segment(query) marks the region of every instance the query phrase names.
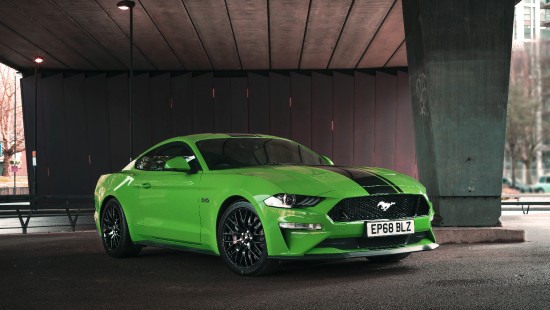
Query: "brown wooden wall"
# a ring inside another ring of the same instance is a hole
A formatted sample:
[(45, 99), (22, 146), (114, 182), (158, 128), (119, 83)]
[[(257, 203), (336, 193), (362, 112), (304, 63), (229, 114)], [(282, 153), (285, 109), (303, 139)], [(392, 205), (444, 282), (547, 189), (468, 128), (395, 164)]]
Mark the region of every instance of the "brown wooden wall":
[[(270, 134), (293, 139), (332, 159), (338, 165), (356, 165), (379, 166), (394, 169), (416, 178), (417, 174), (410, 94), (407, 73), (400, 72), (396, 74), (382, 73), (301, 72), (281, 73), (270, 72), (265, 74), (253, 73), (236, 77), (217, 77), (212, 73), (175, 75), (169, 74), (141, 74), (134, 77), (134, 157), (156, 143), (173, 136), (209, 132), (245, 132)], [(59, 74), (38, 79), (38, 193), (43, 194), (91, 194), (99, 175), (119, 170), (126, 165), (130, 157), (128, 87), (127, 74), (110, 76), (106, 74), (65, 76)], [(27, 148), (31, 151), (34, 141), (34, 75), (23, 79), (23, 100)], [(28, 163), (32, 162), (28, 151)]]

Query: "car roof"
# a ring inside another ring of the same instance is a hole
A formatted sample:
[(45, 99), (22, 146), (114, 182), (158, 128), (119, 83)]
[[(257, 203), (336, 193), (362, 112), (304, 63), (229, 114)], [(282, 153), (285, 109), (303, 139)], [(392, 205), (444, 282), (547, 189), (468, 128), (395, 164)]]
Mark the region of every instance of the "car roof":
[(196, 134), (177, 137), (173, 140), (182, 140), (188, 142), (195, 142), (205, 140), (231, 138), (271, 138), (284, 139), (279, 137), (268, 135), (259, 134), (237, 133), (205, 133), (201, 134)]
[(162, 145), (173, 142), (185, 142), (189, 144), (193, 144), (198, 141), (209, 140), (213, 139), (236, 138), (247, 138), (267, 138), (274, 139), (289, 140), (287, 139), (275, 136), (260, 134), (238, 133), (204, 133), (200, 134), (195, 134), (183, 136), (174, 137), (169, 139), (164, 140), (152, 146), (143, 152), (135, 158), (143, 157), (142, 156), (152, 150), (161, 146)]

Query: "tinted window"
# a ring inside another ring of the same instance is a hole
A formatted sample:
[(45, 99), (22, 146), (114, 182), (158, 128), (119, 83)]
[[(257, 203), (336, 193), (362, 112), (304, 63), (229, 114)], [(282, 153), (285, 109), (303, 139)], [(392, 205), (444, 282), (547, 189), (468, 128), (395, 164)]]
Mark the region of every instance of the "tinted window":
[(286, 140), (267, 138), (227, 138), (225, 139), (218, 139), (206, 140), (197, 142), (197, 146), (208, 166), (212, 170), (265, 165), (280, 165), (287, 164), (310, 165), (316, 165), (325, 164), (320, 156), (294, 142)]
[(182, 142), (173, 142), (161, 146), (147, 153), (136, 161), (135, 168), (140, 170), (157, 171), (163, 171), (166, 162), (175, 157), (182, 156), (188, 161), (191, 167), (200, 170), (200, 166), (194, 154), (188, 145)]

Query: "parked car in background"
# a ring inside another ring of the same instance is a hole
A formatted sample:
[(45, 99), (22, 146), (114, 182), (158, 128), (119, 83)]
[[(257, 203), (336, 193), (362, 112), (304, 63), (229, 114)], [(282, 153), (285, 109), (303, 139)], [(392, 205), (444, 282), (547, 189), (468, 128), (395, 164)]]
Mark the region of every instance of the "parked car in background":
[(515, 189), (522, 193), (529, 193), (534, 192), (533, 187), (530, 186), (526, 184), (520, 182), (516, 180), (513, 185), (512, 182), (509, 178), (505, 177), (503, 177), (502, 185), (510, 188)]
[(533, 185), (532, 188), (535, 193), (545, 193), (550, 192), (550, 176), (541, 176), (536, 184)]

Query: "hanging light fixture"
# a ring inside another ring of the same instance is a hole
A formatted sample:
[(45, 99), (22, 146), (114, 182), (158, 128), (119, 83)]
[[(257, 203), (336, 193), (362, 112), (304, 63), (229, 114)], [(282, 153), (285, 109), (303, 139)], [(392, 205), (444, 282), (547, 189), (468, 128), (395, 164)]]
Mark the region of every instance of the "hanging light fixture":
[(133, 1), (128, 0), (124, 0), (117, 3), (118, 8), (122, 10), (127, 10), (133, 8), (135, 6), (135, 2)]

